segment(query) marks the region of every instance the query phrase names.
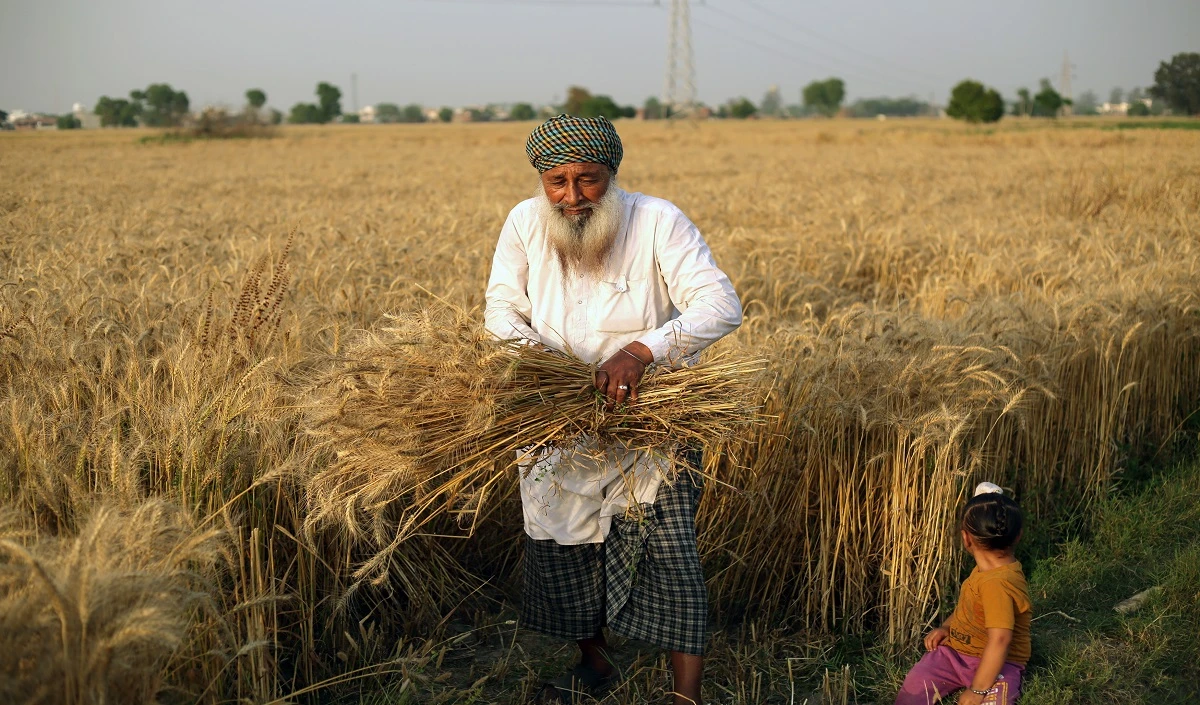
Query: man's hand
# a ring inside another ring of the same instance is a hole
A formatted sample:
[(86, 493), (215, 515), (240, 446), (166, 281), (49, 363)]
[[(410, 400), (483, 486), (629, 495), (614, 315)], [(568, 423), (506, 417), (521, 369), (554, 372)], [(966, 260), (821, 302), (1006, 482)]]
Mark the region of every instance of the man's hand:
[(973, 692), (969, 687), (961, 692), (957, 700), (957, 705), (981, 705), (986, 697)]
[(931, 652), (937, 649), (938, 646), (949, 637), (949, 631), (943, 627), (938, 627), (927, 634), (924, 639), (924, 645), (927, 650)]
[(636, 402), (638, 397), (638, 386), (646, 369), (653, 360), (653, 353), (644, 345), (635, 341), (613, 355), (596, 370), (594, 382), (596, 389), (605, 394), (610, 409), (615, 405), (623, 404), (627, 401)]

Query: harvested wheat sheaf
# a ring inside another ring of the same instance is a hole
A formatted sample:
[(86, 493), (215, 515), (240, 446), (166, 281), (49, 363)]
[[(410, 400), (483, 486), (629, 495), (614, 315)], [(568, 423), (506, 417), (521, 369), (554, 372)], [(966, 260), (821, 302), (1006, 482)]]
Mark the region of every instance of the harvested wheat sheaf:
[(655, 366), (643, 377), (637, 402), (611, 407), (593, 385), (595, 367), (569, 355), (516, 341), (497, 341), (468, 313), (460, 310), (426, 312), (389, 318), (390, 325), (350, 348), (334, 368), (317, 381), (310, 399), (315, 453), (333, 460), (309, 480), (309, 530), (333, 521), (356, 539), (367, 538), (383, 549), (357, 571), (356, 577), (385, 574), (390, 550), (417, 533), (433, 530), (430, 525), (442, 514), (455, 514), (459, 527), (471, 533), (490, 493), (506, 478), (519, 452), (531, 456), (553, 447), (568, 448), (586, 440), (636, 450), (688, 445), (719, 449), (758, 419), (755, 378), (762, 370), (762, 361), (721, 356), (677, 369)]

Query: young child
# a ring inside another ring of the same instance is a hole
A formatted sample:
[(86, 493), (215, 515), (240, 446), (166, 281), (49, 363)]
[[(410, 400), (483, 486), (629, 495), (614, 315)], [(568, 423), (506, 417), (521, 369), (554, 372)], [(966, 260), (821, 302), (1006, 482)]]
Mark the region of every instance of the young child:
[(1013, 705), (1019, 696), (1021, 674), (1030, 656), (1031, 603), (1021, 565), (1014, 557), (1014, 548), (1022, 532), (1022, 513), (1018, 505), (996, 485), (986, 482), (980, 484), (964, 508), (960, 528), (965, 549), (973, 556), (976, 566), (961, 588), (958, 602), (953, 613), (943, 624), (925, 636), (924, 645), (928, 651), (909, 672), (895, 701), (895, 705), (925, 705), (941, 701), (949, 702), (948, 694), (964, 688), (957, 701), (958, 705)]

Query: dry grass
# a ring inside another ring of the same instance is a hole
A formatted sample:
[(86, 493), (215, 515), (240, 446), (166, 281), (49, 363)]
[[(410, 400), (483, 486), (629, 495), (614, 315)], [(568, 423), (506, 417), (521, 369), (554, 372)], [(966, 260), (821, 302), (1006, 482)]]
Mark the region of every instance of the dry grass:
[[(479, 306), (499, 224), (533, 184), (520, 147), (526, 125), (285, 128), (278, 139), (138, 145), (130, 132), (0, 135), (0, 447), (0, 501), (21, 531), (8, 536), (0, 610), (57, 581), (74, 561), (138, 566), (113, 605), (157, 605), (157, 586), (204, 591), (212, 610), (187, 606), (148, 622), (164, 661), (145, 661), (130, 687), (216, 702), (239, 698), (264, 701), (394, 657), (394, 638), (434, 623), (478, 587), (471, 574), (505, 585), (517, 565), (515, 499), (503, 481), (469, 542), (415, 537), (391, 557), (387, 580), (351, 594), (353, 571), (372, 555), (371, 546), (304, 531), (308, 500), (301, 481), (315, 473), (304, 382), (358, 353), (359, 331), (388, 328), (386, 316), (425, 310), (439, 297), (468, 310)], [(727, 619), (754, 612), (818, 631), (880, 627), (897, 644), (910, 639), (929, 619), (956, 566), (949, 521), (963, 490), (983, 475), (1014, 488), (1032, 510), (1099, 498), (1131, 452), (1164, 444), (1200, 398), (1200, 136), (1192, 132), (1001, 129), (991, 134), (930, 121), (708, 124), (696, 129), (625, 123), (624, 185), (674, 200), (699, 224), (744, 300), (747, 322), (720, 350), (770, 360), (769, 424), (737, 437), (726, 454), (712, 456), (699, 530), (715, 609)], [(217, 530), (224, 557), (172, 574), (162, 545), (96, 543), (113, 516), (137, 517), (154, 505), (184, 545)], [(31, 645), (64, 654), (53, 668), (76, 675), (45, 681), (45, 702), (80, 702), (121, 684), (74, 657), (70, 609), (28, 611), (30, 628), (66, 630)], [(128, 663), (148, 641), (113, 641), (113, 663)], [(5, 648), (0, 671), (17, 672), (22, 655)], [(383, 471), (397, 459), (364, 442)], [(753, 701), (752, 682), (729, 694), (737, 702)], [(831, 672), (829, 692), (848, 686)]]

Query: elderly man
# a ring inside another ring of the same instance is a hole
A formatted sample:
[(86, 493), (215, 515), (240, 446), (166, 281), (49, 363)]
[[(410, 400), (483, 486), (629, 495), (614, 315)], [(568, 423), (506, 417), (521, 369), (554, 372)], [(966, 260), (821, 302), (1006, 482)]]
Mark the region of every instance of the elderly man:
[[(637, 403), (639, 383), (648, 366), (678, 364), (734, 330), (741, 323), (741, 303), (694, 224), (675, 206), (664, 200), (619, 189), (616, 177), (624, 149), (610, 121), (559, 115), (536, 128), (527, 140), (526, 153), (541, 177), (535, 195), (512, 209), (500, 234), (486, 296), (486, 326), (499, 338), (528, 340), (598, 364), (594, 384), (614, 404)], [(647, 452), (585, 444), (524, 459), (520, 484), (526, 534), (522, 624), (549, 635), (577, 641), (582, 653), (580, 665), (544, 689), (551, 699), (571, 700), (571, 693), (602, 690), (615, 674), (601, 627), (671, 650), (676, 703), (699, 703), (707, 620), (707, 599), (696, 542), (694, 517), (701, 493), (696, 456), (675, 449)]]

